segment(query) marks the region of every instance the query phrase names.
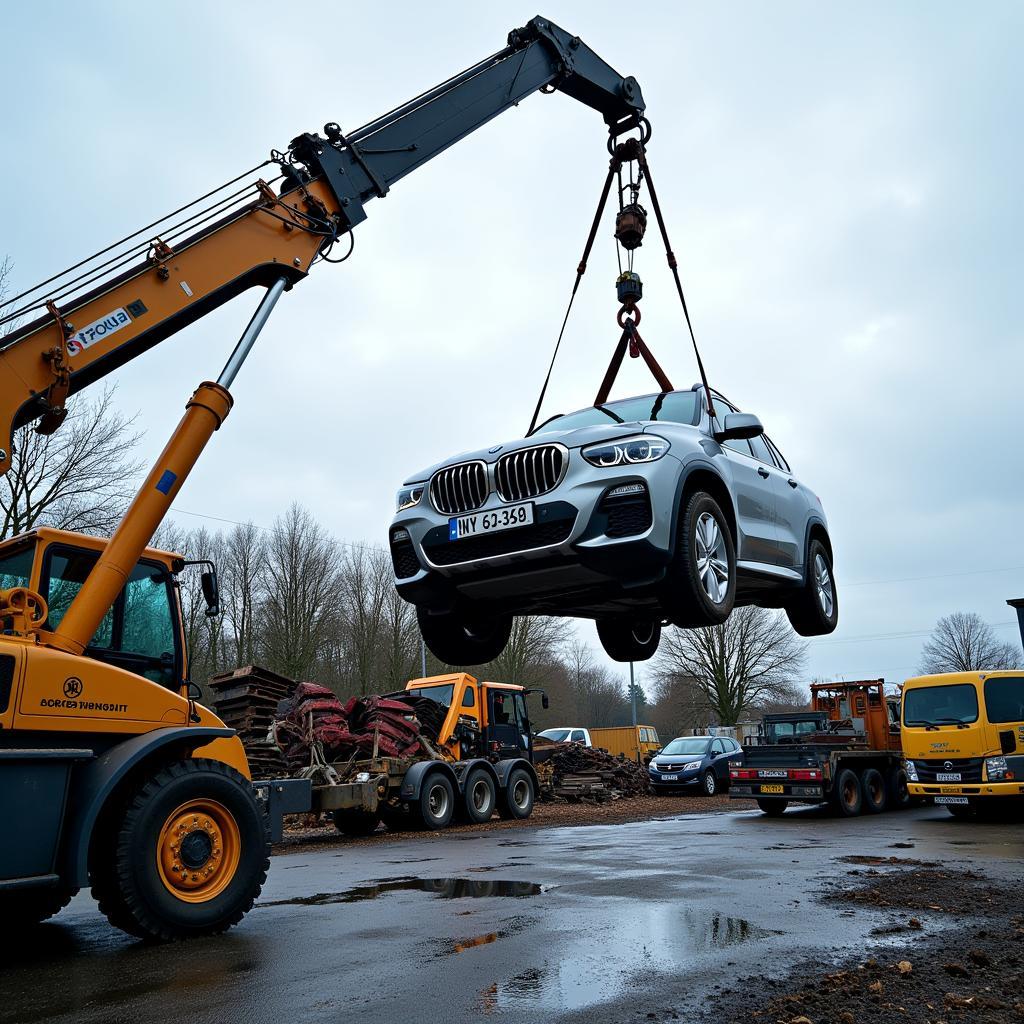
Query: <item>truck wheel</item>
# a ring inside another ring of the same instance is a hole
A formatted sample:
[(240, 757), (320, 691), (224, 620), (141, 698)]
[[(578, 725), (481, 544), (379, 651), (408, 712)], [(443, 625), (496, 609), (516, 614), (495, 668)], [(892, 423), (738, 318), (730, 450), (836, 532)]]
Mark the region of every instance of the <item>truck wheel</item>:
[(757, 799), (756, 802), (760, 810), (769, 817), (780, 817), (785, 812), (789, 801), (785, 799)]
[(737, 581), (736, 557), (734, 541), (724, 514), (715, 499), (705, 491), (696, 491), (689, 498), (679, 518), (676, 548), (662, 592), (662, 604), (669, 619), (677, 626), (687, 628), (721, 624), (727, 619), (734, 605)]
[(533, 780), (528, 772), (522, 768), (515, 768), (509, 774), (502, 797), (500, 812), (503, 818), (520, 820), (529, 818), (532, 813), (535, 797)]
[(596, 626), (599, 638), (605, 652), (612, 660), (620, 662), (643, 661), (649, 660), (657, 651), (660, 643), (661, 633), (660, 623), (653, 621), (637, 621), (630, 619), (597, 619)]
[(896, 767), (889, 772), (887, 777), (888, 805), (891, 810), (900, 810), (908, 808), (913, 803), (909, 792), (906, 771), (901, 767)]
[(862, 807), (862, 793), (860, 781), (857, 775), (853, 770), (847, 768), (841, 770), (837, 777), (833, 797), (833, 802), (836, 808), (843, 816), (850, 817), (860, 815)]
[(369, 836), (376, 831), (381, 819), (376, 812), (369, 812), (357, 810), (336, 809), (332, 815), (334, 824), (339, 833), (353, 838)]
[(881, 772), (874, 768), (869, 768), (864, 770), (861, 780), (861, 786), (864, 811), (868, 813), (880, 813), (887, 809), (887, 788)]
[(250, 783), (234, 769), (213, 760), (198, 758), (168, 764), (145, 782), (109, 822), (110, 836), (101, 837), (93, 855), (93, 895), (113, 925), (149, 941), (168, 941), (223, 932), (240, 921), (259, 895), (269, 866), (269, 849), (263, 817)]
[(423, 781), (418, 804), (418, 816), (421, 827), (427, 830), (439, 830), (448, 827), (452, 819), (455, 808), (455, 797), (454, 788), (449, 778), (440, 771), (431, 771)]
[(507, 645), (512, 627), (512, 615), (489, 617), (471, 617), (458, 612), (430, 614), (422, 608), (417, 608), (417, 618), (421, 634), (426, 645), (441, 662), (450, 665), (476, 665), (489, 662), (501, 655)]
[(490, 774), (482, 768), (477, 768), (470, 771), (466, 779), (463, 792), (465, 813), (470, 823), (479, 824), (489, 821), (494, 813), (496, 805), (496, 786)]
[(831, 558), (826, 547), (821, 540), (815, 538), (808, 544), (807, 577), (802, 586), (786, 604), (785, 609), (792, 627), (799, 635), (808, 637), (828, 634), (834, 631), (838, 623), (838, 599)]
[(54, 916), (68, 904), (78, 890), (62, 885), (13, 890), (0, 894), (0, 918), (6, 928), (29, 927), (37, 925)]
[(702, 783), (704, 794), (709, 797), (715, 796), (718, 790), (718, 786), (717, 779), (713, 771), (709, 770), (705, 772)]

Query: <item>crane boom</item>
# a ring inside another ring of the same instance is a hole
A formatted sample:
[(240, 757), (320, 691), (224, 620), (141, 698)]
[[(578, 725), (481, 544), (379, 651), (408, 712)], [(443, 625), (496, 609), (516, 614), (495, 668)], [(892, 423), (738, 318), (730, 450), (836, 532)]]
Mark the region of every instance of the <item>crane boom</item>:
[(0, 474), (10, 469), (13, 430), (37, 419), (40, 433), (56, 430), (65, 416), (65, 399), (252, 287), (272, 285), (283, 278), (289, 288), (307, 275), (314, 262), (366, 218), (365, 206), (372, 198), (385, 196), (392, 184), (537, 90), (558, 90), (601, 112), (612, 138), (641, 124), (645, 105), (636, 79), (621, 76), (580, 40), (540, 16), (509, 34), (507, 47), (346, 136), (336, 124), (325, 125), (325, 136), (309, 133), (296, 136), (286, 154), (276, 153), (263, 165), (276, 164), (281, 172), (273, 185), (261, 178), (239, 185), (240, 178), (7, 303), (0, 307), (0, 327), (35, 314), (35, 318), (0, 339)]

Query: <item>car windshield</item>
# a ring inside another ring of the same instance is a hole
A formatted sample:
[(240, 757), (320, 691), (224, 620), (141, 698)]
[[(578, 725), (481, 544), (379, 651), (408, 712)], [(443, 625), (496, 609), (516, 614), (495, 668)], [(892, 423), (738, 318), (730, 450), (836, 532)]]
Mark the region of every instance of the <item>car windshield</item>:
[(539, 733), (540, 736), (558, 742), (564, 742), (568, 737), (570, 733), (571, 729), (548, 729)]
[(705, 754), (710, 741), (704, 737), (695, 737), (693, 738), (676, 738), (669, 742), (660, 753), (667, 755), (682, 755)]
[(560, 432), (588, 426), (645, 421), (652, 421), (690, 424), (694, 422), (697, 405), (696, 393), (692, 391), (665, 393), (632, 398), (592, 407), (556, 417), (539, 427), (535, 433)]
[(976, 721), (978, 717), (978, 696), (976, 687), (971, 684), (955, 684), (918, 687), (907, 690), (904, 695), (904, 724), (910, 726), (923, 726), (947, 724), (963, 724)]
[(450, 707), (453, 698), (454, 690), (454, 684), (444, 684), (424, 687), (417, 687), (408, 692), (415, 695), (428, 698), (436, 702), (445, 707)]

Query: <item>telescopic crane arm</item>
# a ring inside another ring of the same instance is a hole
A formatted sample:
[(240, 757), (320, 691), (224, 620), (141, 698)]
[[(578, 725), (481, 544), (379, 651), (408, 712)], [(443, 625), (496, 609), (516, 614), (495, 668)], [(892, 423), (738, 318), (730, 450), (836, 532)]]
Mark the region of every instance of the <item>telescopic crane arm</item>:
[(0, 307), (0, 328), (34, 314), (36, 318), (0, 340), (0, 473), (9, 470), (13, 430), (37, 419), (39, 432), (50, 433), (62, 423), (67, 398), (253, 286), (290, 288), (340, 238), (366, 219), (366, 203), (387, 193), (392, 184), (537, 90), (564, 92), (601, 113), (613, 138), (642, 124), (645, 106), (637, 81), (619, 75), (584, 43), (540, 16), (510, 33), (504, 49), (346, 136), (336, 124), (325, 125), (325, 134), (298, 135), (286, 154), (272, 154), (282, 173), (276, 189), (263, 180), (240, 184), (245, 175)]

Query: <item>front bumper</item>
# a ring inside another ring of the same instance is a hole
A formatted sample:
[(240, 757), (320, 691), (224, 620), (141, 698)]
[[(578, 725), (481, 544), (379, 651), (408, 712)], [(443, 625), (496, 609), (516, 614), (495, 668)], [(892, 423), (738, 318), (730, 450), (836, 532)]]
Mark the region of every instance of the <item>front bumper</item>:
[[(553, 611), (591, 601), (617, 598), (663, 579), (673, 546), (675, 501), (682, 465), (671, 453), (651, 464), (604, 470), (591, 467), (573, 450), (566, 476), (554, 490), (534, 499), (534, 525), (452, 541), (448, 539), (449, 519), (432, 508), (426, 493), (418, 505), (395, 515), (389, 534), (398, 592), (408, 601), (436, 610), (447, 610), (462, 601), (481, 601), (503, 610), (516, 611), (519, 601), (536, 611), (549, 598)], [(643, 494), (617, 498), (609, 496), (616, 487), (637, 484), (643, 486)], [(495, 493), (491, 493), (480, 513), (507, 507)]]
[(971, 784), (948, 784), (908, 783), (908, 792), (914, 797), (958, 796), (977, 797), (1008, 797), (1019, 798), (1024, 797), (1024, 782), (1014, 781), (1012, 782), (986, 782)]
[(700, 769), (689, 772), (670, 773), (679, 776), (676, 780), (666, 780), (663, 775), (654, 772), (648, 771), (650, 784), (655, 788), (666, 789), (679, 789), (699, 785), (702, 777)]

